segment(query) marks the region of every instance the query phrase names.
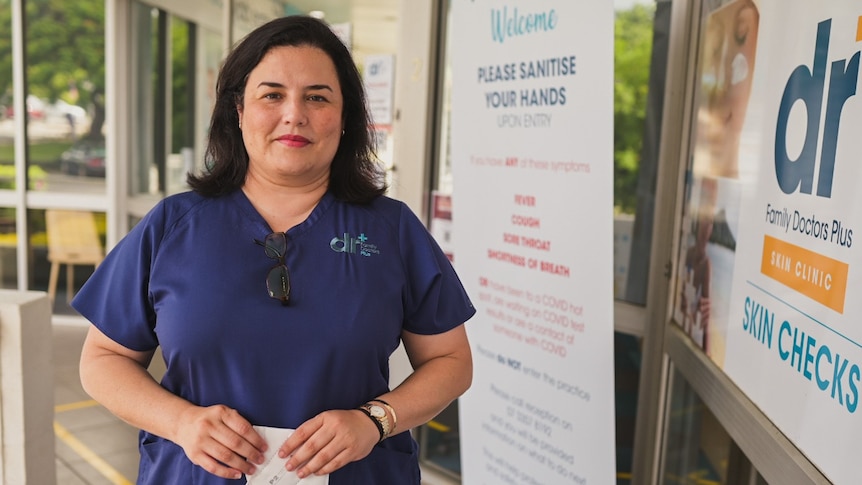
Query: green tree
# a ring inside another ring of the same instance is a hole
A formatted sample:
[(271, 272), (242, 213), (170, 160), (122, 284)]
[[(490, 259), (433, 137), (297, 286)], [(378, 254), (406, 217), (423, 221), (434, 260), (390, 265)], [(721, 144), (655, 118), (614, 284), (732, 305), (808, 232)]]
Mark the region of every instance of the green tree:
[(11, 0), (0, 0), (0, 96), (2, 96), (4, 105), (8, 103), (7, 97), (11, 96), (12, 86), (12, 21)]
[(654, 6), (637, 4), (630, 9), (617, 11), (615, 19), (615, 45), (614, 49), (615, 69), (614, 96), (614, 171), (615, 207), (618, 212), (631, 213), (635, 211), (637, 178), (643, 142), (645, 117), (649, 82), (653, 30)]
[[(89, 108), (92, 118), (89, 136), (100, 137), (105, 118), (104, 94), (105, 88), (104, 0), (25, 0), (26, 44), (26, 71), (29, 93), (52, 102), (60, 99)], [(10, 0), (0, 0), (0, 95), (8, 105), (11, 100), (12, 86), (11, 5)]]
[(188, 23), (173, 16), (171, 23), (171, 36), (172, 80), (171, 84), (172, 94), (172, 142), (171, 153), (179, 153), (181, 148), (193, 145), (193, 141), (188, 139), (188, 129), (193, 123), (193, 113), (190, 112), (191, 98), (189, 78), (190, 73), (189, 58), (189, 38), (192, 32)]

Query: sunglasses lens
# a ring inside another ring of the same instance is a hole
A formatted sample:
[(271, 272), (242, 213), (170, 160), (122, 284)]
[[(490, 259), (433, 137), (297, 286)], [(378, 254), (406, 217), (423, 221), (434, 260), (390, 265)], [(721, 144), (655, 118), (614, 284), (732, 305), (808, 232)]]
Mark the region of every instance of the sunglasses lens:
[(272, 268), (267, 275), (267, 289), (271, 298), (278, 299), (284, 302), (288, 302), (290, 291), (290, 285), (288, 272), (286, 265), (280, 264)]
[(263, 242), (259, 240), (255, 239), (255, 243), (264, 247), (267, 257), (277, 260), (278, 264), (271, 268), (268, 273), (266, 281), (268, 293), (270, 297), (281, 301), (283, 305), (287, 304), (290, 293), (290, 285), (288, 269), (285, 263), (285, 257), (287, 246), (286, 235), (282, 232), (276, 232), (267, 235)]
[(286, 254), (286, 246), (287, 246), (285, 234), (281, 232), (277, 232), (268, 235), (265, 239), (264, 246), (266, 254), (269, 258), (279, 260)]

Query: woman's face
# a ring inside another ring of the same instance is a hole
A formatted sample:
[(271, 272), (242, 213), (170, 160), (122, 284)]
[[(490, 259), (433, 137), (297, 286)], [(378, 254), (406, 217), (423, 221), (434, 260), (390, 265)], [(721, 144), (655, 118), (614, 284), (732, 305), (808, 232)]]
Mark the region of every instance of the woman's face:
[(317, 182), (324, 178), (328, 180), (330, 165), (339, 145), (342, 129), (343, 97), (334, 63), (324, 51), (311, 46), (281, 46), (271, 49), (250, 73), (244, 91), (243, 104), (237, 107), (243, 139), (249, 158), (249, 177), (258, 177), (280, 184), (300, 186)]

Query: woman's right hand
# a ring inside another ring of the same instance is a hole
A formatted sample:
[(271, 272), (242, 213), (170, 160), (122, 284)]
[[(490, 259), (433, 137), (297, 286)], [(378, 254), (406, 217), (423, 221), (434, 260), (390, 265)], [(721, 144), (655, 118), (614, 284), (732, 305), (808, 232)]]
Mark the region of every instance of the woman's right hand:
[(256, 470), (255, 464), (260, 465), (264, 463), (264, 454), (268, 445), (254, 429), (251, 423), (244, 418), (235, 410), (223, 405), (214, 405), (207, 407), (192, 406), (180, 416), (178, 428), (175, 435), (175, 442), (180, 446), (191, 461), (213, 475), (230, 479), (238, 479), (243, 474), (252, 475)]

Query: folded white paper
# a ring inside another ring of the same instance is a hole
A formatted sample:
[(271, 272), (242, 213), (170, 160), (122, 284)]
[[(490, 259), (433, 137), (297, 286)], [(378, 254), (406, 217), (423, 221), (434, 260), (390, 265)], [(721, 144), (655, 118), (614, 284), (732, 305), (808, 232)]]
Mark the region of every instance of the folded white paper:
[(278, 450), (283, 443), (294, 431), (293, 429), (278, 428), (261, 426), (255, 426), (254, 429), (264, 438), (268, 445), (268, 449), (265, 455), (265, 461), (253, 475), (246, 475), (247, 485), (329, 485), (329, 475), (311, 476), (301, 479), (293, 472), (288, 472), (285, 468), (286, 459), (278, 458)]

